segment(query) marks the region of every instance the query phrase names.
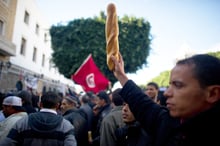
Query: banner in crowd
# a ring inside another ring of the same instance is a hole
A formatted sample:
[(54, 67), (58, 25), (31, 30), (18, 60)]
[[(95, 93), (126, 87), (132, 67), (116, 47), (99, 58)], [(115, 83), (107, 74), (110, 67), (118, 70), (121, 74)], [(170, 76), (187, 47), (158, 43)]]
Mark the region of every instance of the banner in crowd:
[(89, 54), (89, 55), (85, 60), (83, 63), (78, 69), (71, 77), (74, 82), (82, 86), (86, 93), (88, 91), (92, 91), (95, 93), (99, 92), (99, 91), (107, 89), (109, 82), (109, 81), (102, 73), (96, 65), (93, 59), (91, 54)]
[(24, 82), (25, 84), (28, 88), (37, 89), (38, 83), (38, 78), (32, 75), (25, 75)]

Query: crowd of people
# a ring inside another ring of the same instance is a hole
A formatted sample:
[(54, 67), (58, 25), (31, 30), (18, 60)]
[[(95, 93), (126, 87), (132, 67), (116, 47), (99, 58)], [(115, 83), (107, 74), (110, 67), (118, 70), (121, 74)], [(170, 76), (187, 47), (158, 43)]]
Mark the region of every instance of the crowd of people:
[(14, 146), (18, 145), (27, 146), (42, 146), (46, 145), (61, 146), (153, 146), (193, 146), (198, 145), (202, 146), (209, 145), (220, 145), (217, 133), (220, 129), (219, 123), (220, 119), (218, 115), (220, 112), (220, 59), (209, 55), (202, 54), (197, 55), (178, 61), (171, 72), (169, 87), (163, 92), (159, 91), (159, 86), (154, 82), (149, 82), (144, 91), (133, 82), (135, 81), (129, 80), (124, 70), (124, 63), (121, 54), (118, 60), (113, 56), (111, 57), (115, 65), (113, 72), (115, 76), (121, 84), (122, 87), (109, 92), (103, 90), (95, 94), (91, 92), (86, 92), (82, 94), (78, 94), (71, 92), (65, 95), (49, 91), (42, 94), (42, 96), (37, 97), (27, 90), (22, 90), (15, 94), (1, 95), (2, 113), (0, 116), (0, 146)]

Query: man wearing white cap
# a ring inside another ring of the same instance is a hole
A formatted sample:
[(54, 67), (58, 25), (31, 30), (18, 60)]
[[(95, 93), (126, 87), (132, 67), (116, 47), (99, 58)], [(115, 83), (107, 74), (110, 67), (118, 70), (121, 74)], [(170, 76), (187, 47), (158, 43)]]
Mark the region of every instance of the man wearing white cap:
[(2, 121), (0, 123), (0, 141), (5, 138), (11, 129), (12, 127), (18, 120), (27, 115), (26, 111), (25, 113), (23, 106), (22, 108), (22, 103), (21, 98), (20, 98), (16, 96), (9, 96), (4, 99), (2, 104), (3, 108), (3, 113), (6, 118)]

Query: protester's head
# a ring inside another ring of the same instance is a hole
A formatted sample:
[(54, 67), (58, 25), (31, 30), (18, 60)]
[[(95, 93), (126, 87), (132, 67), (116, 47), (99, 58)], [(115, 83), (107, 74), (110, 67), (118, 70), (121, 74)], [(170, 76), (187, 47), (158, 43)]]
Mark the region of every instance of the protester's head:
[(97, 97), (97, 103), (96, 104), (100, 107), (102, 107), (106, 105), (106, 104), (110, 104), (110, 100), (109, 95), (105, 92), (107, 91), (101, 91), (98, 93), (97, 94), (98, 99)]
[(123, 104), (122, 113), (122, 118), (124, 122), (128, 124), (129, 123), (131, 123), (135, 121), (135, 118), (129, 107), (130, 106), (126, 103)]
[(62, 100), (60, 108), (61, 108), (62, 113), (64, 113), (69, 110), (72, 109), (76, 109), (77, 107), (77, 103), (76, 99), (72, 96), (65, 96)]
[(115, 106), (119, 106), (123, 105), (124, 101), (120, 94), (121, 88), (119, 88), (115, 89), (112, 93), (112, 102), (113, 102)]
[(45, 93), (41, 96), (40, 107), (42, 108), (57, 109), (58, 109), (60, 105), (61, 97), (56, 94), (55, 92), (49, 91)]
[(89, 103), (90, 99), (90, 97), (86, 94), (82, 94), (84, 95), (79, 96), (79, 99), (82, 105), (83, 104)]
[(3, 110), (2, 108), (4, 116), (7, 117), (15, 113), (17, 113), (25, 110), (22, 108), (22, 102), (20, 97), (14, 96), (9, 96), (5, 98), (4, 99), (2, 104)]
[(89, 105), (92, 107), (96, 105), (97, 97), (98, 96), (94, 95), (96, 94), (90, 91), (88, 92), (86, 92), (86, 94), (89, 98)]
[(16, 95), (22, 99), (23, 106), (24, 104), (31, 105), (32, 105), (32, 96), (30, 92), (26, 90), (23, 90), (21, 91)]
[(158, 96), (159, 88), (158, 84), (154, 82), (149, 82), (146, 87), (145, 93), (149, 96), (147, 97), (149, 97), (153, 99)]
[(205, 55), (197, 55), (181, 60), (177, 62), (175, 67), (171, 70), (170, 83), (169, 87), (164, 94), (167, 98), (167, 106), (170, 111), (171, 116), (175, 117), (179, 117), (185, 119), (195, 116), (199, 113), (209, 109), (215, 105), (215, 103), (219, 101), (220, 97), (220, 60), (212, 56), (203, 54)]

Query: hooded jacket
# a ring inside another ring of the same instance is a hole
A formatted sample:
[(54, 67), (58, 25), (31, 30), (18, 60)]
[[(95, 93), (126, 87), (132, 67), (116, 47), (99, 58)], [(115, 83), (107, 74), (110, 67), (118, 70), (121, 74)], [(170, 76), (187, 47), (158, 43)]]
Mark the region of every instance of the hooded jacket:
[(8, 135), (6, 139), (5, 139), (1, 142), (0, 143), (1, 146), (5, 145), (10, 146), (18, 145), (25, 146), (46, 146), (44, 145), (51, 146), (76, 146), (76, 142), (74, 134), (74, 129), (70, 122), (64, 119), (61, 115), (57, 115), (53, 113), (49, 112), (39, 112), (31, 114), (30, 115), (18, 121), (11, 130)]

